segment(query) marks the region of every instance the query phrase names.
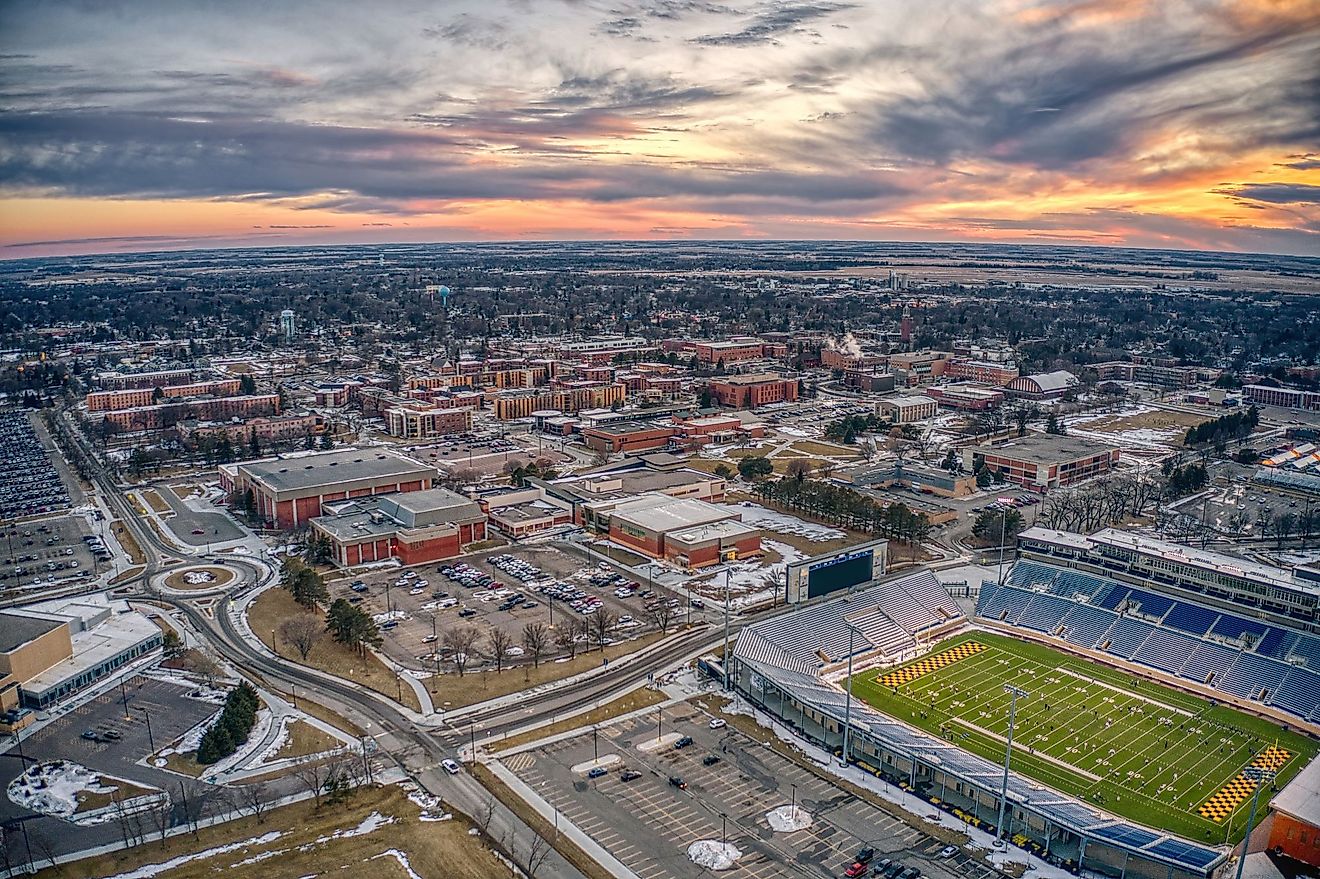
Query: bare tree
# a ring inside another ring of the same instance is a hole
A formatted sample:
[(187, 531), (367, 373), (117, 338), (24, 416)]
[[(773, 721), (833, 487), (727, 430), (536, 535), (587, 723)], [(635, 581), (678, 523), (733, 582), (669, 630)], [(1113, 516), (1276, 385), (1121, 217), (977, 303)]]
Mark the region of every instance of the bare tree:
[(561, 650), (568, 650), (570, 659), (575, 657), (577, 645), (575, 638), (577, 634), (577, 626), (578, 620), (571, 618), (568, 622), (560, 626), (555, 635), (555, 644)]
[(553, 849), (549, 841), (539, 834), (533, 833), (526, 858), (524, 862), (528, 876), (532, 879), (536, 879), (540, 869), (548, 858)]
[(312, 614), (304, 614), (284, 620), (279, 626), (279, 636), (285, 643), (295, 647), (304, 662), (310, 653), (324, 636), (325, 626), (320, 617)]
[(473, 818), (483, 835), (489, 836), (489, 829), (492, 823), (495, 809), (495, 802), (493, 797), (486, 797), (473, 815)]
[(57, 850), (53, 839), (41, 830), (29, 830), (28, 835), (28, 840), (42, 858), (47, 861), (50, 868), (54, 868), (56, 864)]
[(811, 462), (805, 458), (793, 458), (788, 463), (785, 469), (786, 476), (790, 478), (799, 479), (804, 479), (811, 474), (813, 468)]
[(259, 782), (254, 784), (242, 785), (238, 790), (238, 803), (240, 810), (245, 810), (256, 819), (259, 825), (264, 823), (264, 814), (269, 806), (269, 793), (265, 783)]
[(503, 660), (507, 657), (507, 652), (514, 644), (514, 637), (501, 627), (496, 626), (491, 628), (487, 636), (487, 642), (496, 666), (497, 674), (501, 673)]
[(675, 608), (671, 607), (667, 601), (659, 601), (646, 613), (651, 620), (660, 630), (662, 634), (667, 634), (668, 629), (673, 622), (675, 614)]
[(539, 660), (548, 647), (549, 635), (547, 627), (538, 621), (524, 625), (522, 632), (522, 646), (531, 657), (535, 668), (539, 666)]
[(213, 685), (220, 672), (220, 665), (207, 653), (200, 649), (192, 651), (189, 655), (187, 666), (190, 671), (203, 677), (209, 685)]
[(302, 760), (294, 765), (290, 773), (313, 794), (317, 808), (321, 803), (321, 798), (324, 793), (328, 770), (324, 761), (316, 758)]
[(600, 649), (604, 650), (605, 640), (613, 629), (617, 621), (617, 616), (612, 612), (601, 606), (591, 617), (590, 624)]
[(451, 651), (450, 659), (459, 675), (463, 676), (465, 669), (471, 660), (472, 652), (479, 637), (479, 632), (475, 627), (463, 625), (449, 628), (445, 632), (443, 638), (443, 645)]

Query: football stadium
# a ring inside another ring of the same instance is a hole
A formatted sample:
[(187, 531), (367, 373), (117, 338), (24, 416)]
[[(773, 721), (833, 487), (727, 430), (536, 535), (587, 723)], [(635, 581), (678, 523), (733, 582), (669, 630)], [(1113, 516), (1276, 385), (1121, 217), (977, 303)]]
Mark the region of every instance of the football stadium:
[(984, 830), (996, 834), (1011, 716), (1012, 753), (1003, 834), (1015, 845), (1079, 874), (1121, 877), (1215, 877), (1229, 868), (1231, 847), (1242, 838), (1254, 794), (1258, 794), (1260, 818), (1272, 797), (1292, 781), (1320, 751), (1320, 587), (1302, 574), (1115, 531), (1086, 536), (1030, 528), (1003, 583), (985, 582), (972, 605), (959, 606), (930, 570), (916, 570), (855, 586), (743, 630), (733, 650), (731, 673), (739, 691), (772, 717), (842, 758), (847, 720), (849, 762)]

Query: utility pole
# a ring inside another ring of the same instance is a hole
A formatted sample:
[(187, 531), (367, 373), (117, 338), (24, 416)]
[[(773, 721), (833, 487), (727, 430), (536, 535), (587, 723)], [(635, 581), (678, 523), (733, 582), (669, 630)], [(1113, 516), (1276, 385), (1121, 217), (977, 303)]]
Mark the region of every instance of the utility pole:
[(1007, 839), (1005, 824), (1008, 782), (1010, 769), (1012, 744), (1014, 731), (1016, 702), (1019, 697), (1024, 699), (1030, 696), (1027, 692), (1011, 684), (1005, 684), (1003, 690), (1011, 695), (1008, 734), (1001, 792), (1001, 799), (996, 830), (999, 839)]
[(145, 707), (138, 707), (135, 709), (142, 713), (146, 722), (147, 729), (149, 740), (149, 745), (153, 756), (156, 752), (154, 745), (154, 739), (149, 712)]
[(1248, 779), (1256, 783), (1253, 793), (1241, 851), (1238, 861), (1235, 879), (1242, 879), (1244, 866), (1250, 843), (1250, 838), (1255, 816), (1259, 792), (1262, 787), (1273, 781), (1276, 776), (1276, 771), (1260, 767), (1249, 766), (1243, 770), (1243, 775)]
[(1001, 526), (997, 581), (998, 585), (1002, 586), (1004, 581), (1003, 572), (1004, 548), (1006, 541), (1006, 519), (1007, 509), (1000, 510)]

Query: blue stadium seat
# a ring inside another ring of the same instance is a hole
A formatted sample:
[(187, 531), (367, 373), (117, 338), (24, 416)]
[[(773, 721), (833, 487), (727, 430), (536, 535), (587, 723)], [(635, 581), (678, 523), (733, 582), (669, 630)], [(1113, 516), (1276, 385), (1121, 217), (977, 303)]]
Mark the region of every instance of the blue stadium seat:
[(1290, 648), (1285, 658), (1294, 659), (1299, 659), (1312, 671), (1320, 672), (1320, 638), (1305, 634), (1300, 634)]
[(1164, 625), (1198, 636), (1203, 635), (1210, 630), (1219, 616), (1219, 612), (1186, 602), (1177, 602), (1163, 621)]
[(1216, 686), (1221, 689), (1244, 698), (1257, 699), (1262, 690), (1274, 691), (1292, 669), (1289, 665), (1248, 652), (1242, 652), (1231, 668), (1223, 674)]
[(1041, 632), (1052, 633), (1058, 626), (1064, 615), (1073, 607), (1074, 603), (1054, 595), (1036, 594), (1018, 619), (1018, 624)]
[(1303, 718), (1309, 717), (1320, 705), (1320, 675), (1301, 668), (1293, 668), (1284, 681), (1280, 683), (1271, 698), (1271, 703)]
[(1134, 661), (1171, 673), (1176, 674), (1188, 660), (1197, 646), (1198, 642), (1181, 634), (1161, 628), (1156, 628), (1132, 656)]
[(1108, 645), (1103, 648), (1108, 652), (1126, 659), (1131, 659), (1133, 654), (1156, 627), (1147, 623), (1129, 618), (1119, 618), (1107, 636)]
[(1171, 599), (1144, 590), (1132, 589), (1129, 595), (1129, 604), (1136, 601), (1140, 606), (1140, 612), (1144, 615), (1162, 619), (1173, 606), (1175, 602)]
[(1065, 627), (1064, 636), (1067, 641), (1081, 647), (1092, 648), (1096, 645), (1119, 617), (1110, 611), (1088, 605), (1075, 604), (1072, 609), (1060, 623)]
[(1182, 677), (1200, 684), (1216, 684), (1223, 673), (1232, 666), (1240, 652), (1215, 644), (1202, 641), (1198, 645), (1196, 650), (1179, 671)]

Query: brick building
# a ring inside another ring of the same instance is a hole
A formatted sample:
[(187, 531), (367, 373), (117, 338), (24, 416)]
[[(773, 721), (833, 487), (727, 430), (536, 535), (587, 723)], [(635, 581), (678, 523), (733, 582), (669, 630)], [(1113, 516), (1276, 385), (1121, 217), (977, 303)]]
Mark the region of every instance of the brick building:
[(108, 390), (134, 389), (141, 388), (150, 389), (160, 386), (187, 384), (192, 381), (193, 373), (191, 369), (177, 369), (148, 372), (134, 373), (102, 372), (97, 377), (97, 382), (100, 388)]
[(514, 391), (503, 393), (493, 398), (492, 405), (495, 417), (500, 420), (511, 420), (531, 417), (533, 412), (552, 409), (567, 413), (573, 413), (584, 409), (609, 408), (616, 402), (621, 403), (626, 397), (626, 387), (621, 383), (599, 384), (585, 384), (530, 391)]
[(876, 407), (878, 414), (887, 417), (896, 424), (904, 424), (918, 422), (935, 416), (938, 412), (938, 403), (933, 399), (926, 396), (899, 396), (878, 401)]
[(693, 344), (693, 350), (699, 361), (710, 364), (729, 364), (749, 360), (760, 359), (763, 355), (763, 346), (759, 340), (731, 340), (718, 342), (698, 342)]
[(297, 528), (319, 515), (325, 502), (389, 493), (418, 491), (431, 488), (437, 476), (437, 470), (389, 451), (345, 449), (321, 454), (224, 465), (219, 468), (221, 486), (232, 494), (252, 491), (255, 509), (261, 517), (279, 529)]
[(240, 423), (227, 423), (209, 424), (194, 422), (181, 423), (178, 428), (183, 439), (196, 441), (206, 438), (228, 437), (231, 443), (238, 444), (250, 441), (254, 433), (261, 444), (287, 442), (304, 438), (308, 435), (319, 436), (326, 432), (328, 425), (324, 417), (315, 413), (292, 413), (267, 417), (259, 416)]
[(765, 373), (756, 375), (734, 376), (713, 380), (708, 385), (711, 394), (721, 406), (738, 409), (750, 409), (778, 402), (795, 402), (798, 398), (798, 380)]
[(436, 437), (469, 432), (472, 427), (472, 411), (468, 408), (445, 408), (429, 405), (424, 407), (405, 405), (388, 408), (384, 413), (388, 432), (392, 436), (410, 439), (428, 439)]
[(693, 568), (760, 554), (760, 531), (742, 524), (737, 510), (687, 498), (675, 498), (661, 493), (646, 493), (614, 506), (608, 516), (608, 532), (611, 540), (652, 557), (668, 559), (684, 567)]
[(104, 412), (104, 420), (127, 432), (158, 430), (171, 428), (186, 420), (217, 421), (234, 418), (245, 419), (279, 414), (280, 400), (278, 393), (175, 401)]
[(241, 386), (241, 381), (237, 379), (223, 379), (195, 383), (125, 389), (95, 391), (87, 394), (85, 400), (89, 413), (147, 406), (157, 402), (157, 391), (163, 399), (198, 397), (206, 395), (229, 396), (238, 394)]
[(634, 452), (661, 448), (665, 447), (679, 431), (673, 426), (634, 421), (624, 421), (583, 428), (581, 432), (584, 444), (592, 450), (604, 453)]
[(1007, 385), (1019, 376), (1019, 370), (1015, 364), (959, 358), (952, 358), (944, 367), (944, 377), (959, 381), (970, 381), (988, 385), (1001, 386)]
[(926, 394), (940, 405), (946, 408), (964, 411), (985, 411), (999, 406), (1004, 401), (1004, 394), (1000, 389), (968, 384), (933, 385), (925, 390)]
[(465, 545), (486, 539), (486, 515), (478, 503), (442, 487), (423, 490), (325, 503), (324, 514), (309, 520), (313, 530), (329, 539), (332, 548), (331, 557), (338, 566), (345, 567), (397, 558), (405, 567), (459, 556)]
[(983, 466), (1012, 482), (1030, 489), (1043, 490), (1062, 487), (1113, 470), (1120, 458), (1120, 449), (1073, 437), (1033, 433), (998, 446), (981, 445), (963, 449), (964, 470), (974, 473)]
[(1017, 378), (1008, 384), (1005, 390), (1008, 395), (1017, 398), (1041, 401), (1061, 398), (1080, 383), (1077, 377), (1068, 371), (1060, 370), (1048, 373), (1034, 374)]

